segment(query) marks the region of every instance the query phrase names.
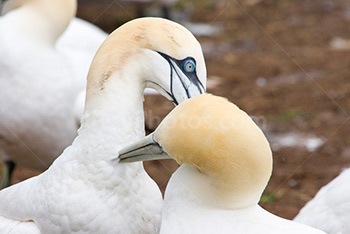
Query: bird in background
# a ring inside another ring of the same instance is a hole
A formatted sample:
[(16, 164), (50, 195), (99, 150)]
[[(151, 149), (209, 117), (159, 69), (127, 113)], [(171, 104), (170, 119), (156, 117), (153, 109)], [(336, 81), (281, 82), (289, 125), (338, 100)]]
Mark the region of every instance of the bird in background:
[(4, 11), (8, 6), (15, 7), (11, 10), (7, 11), (0, 18), (0, 30), (7, 33), (2, 33), (0, 39), (0, 57), (0, 153), (4, 161), (11, 161), (36, 170), (45, 170), (62, 151), (69, 145), (76, 135), (78, 116), (75, 116), (74, 105), (79, 92), (84, 89), (86, 77), (77, 77), (70, 63), (65, 56), (57, 51), (56, 42), (65, 30), (76, 11), (76, 0), (55, 1), (39, 0), (30, 0), (26, 1), (16, 0), (9, 0), (5, 2)]
[(305, 205), (294, 219), (294, 221), (302, 223), (322, 230), (329, 234), (350, 234), (350, 195), (350, 169), (345, 169), (342, 173), (329, 183), (320, 189), (313, 199)]
[(6, 233), (11, 230), (16, 233), (15, 227), (24, 228), (29, 225), (31, 229), (27, 234), (46, 233), (54, 234), (61, 233), (92, 233), (96, 234), (121, 233), (158, 233), (162, 206), (162, 196), (158, 187), (145, 171), (141, 162), (130, 164), (121, 164), (113, 160), (121, 148), (145, 136), (143, 105), (144, 96), (143, 92), (146, 87), (153, 88), (177, 105), (185, 100), (205, 92), (206, 80), (206, 68), (201, 46), (192, 34), (183, 26), (168, 20), (157, 18), (142, 18), (128, 22), (113, 32), (100, 47), (92, 63), (87, 79), (86, 104), (78, 135), (74, 140), (44, 173), (4, 189), (0, 191), (0, 227), (5, 227), (0, 231)]
[(166, 189), (162, 213), (160, 233), (168, 234), (183, 233), (199, 234), (210, 233), (252, 233), (280, 234), (295, 233), (321, 234), (325, 232), (292, 221), (281, 218), (266, 211), (257, 204), (268, 182), (272, 172), (272, 153), (268, 142), (264, 134), (249, 116), (235, 105), (223, 98), (208, 94), (203, 94), (185, 101), (175, 108), (162, 122), (154, 132), (143, 139), (122, 149), (115, 161), (126, 162), (171, 158), (177, 161), (181, 166), (172, 176)]

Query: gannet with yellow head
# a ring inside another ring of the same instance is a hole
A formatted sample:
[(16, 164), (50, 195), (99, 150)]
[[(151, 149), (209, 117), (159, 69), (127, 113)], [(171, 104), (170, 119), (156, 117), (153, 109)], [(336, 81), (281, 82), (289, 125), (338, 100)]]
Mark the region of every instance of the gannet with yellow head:
[(181, 166), (171, 177), (166, 190), (160, 233), (251, 233), (311, 233), (322, 233), (324, 232), (280, 218), (264, 210), (257, 204), (263, 191), (267, 184), (272, 172), (272, 153), (268, 142), (262, 131), (247, 114), (236, 106), (223, 98), (207, 94), (203, 94), (182, 103), (177, 107), (164, 119), (155, 132), (138, 142), (121, 150), (119, 156), (120, 162), (130, 162), (166, 158), (174, 158)]
[(49, 169), (40, 175), (0, 191), (0, 216), (18, 221), (33, 221), (43, 233), (55, 234), (60, 233), (158, 233), (162, 200), (160, 190), (143, 169), (142, 163), (120, 164), (112, 159), (120, 149), (130, 143), (142, 138), (144, 134), (143, 91), (145, 87), (153, 87), (176, 104), (204, 92), (206, 77), (206, 68), (200, 44), (188, 30), (178, 24), (165, 19), (153, 18), (142, 18), (126, 23), (110, 35), (99, 49), (92, 63), (88, 77), (86, 105), (78, 135), (71, 146), (66, 149), (61, 156), (57, 158)]

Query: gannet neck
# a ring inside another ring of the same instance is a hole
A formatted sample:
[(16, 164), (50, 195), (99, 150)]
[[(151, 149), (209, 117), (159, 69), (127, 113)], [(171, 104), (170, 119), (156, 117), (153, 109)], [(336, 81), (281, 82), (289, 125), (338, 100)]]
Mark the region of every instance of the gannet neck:
[(228, 208), (241, 208), (257, 204), (263, 191), (267, 184), (272, 172), (272, 156), (269, 144), (262, 132), (248, 115), (233, 104), (224, 99), (207, 94), (203, 94), (188, 100), (173, 110), (163, 121), (155, 133), (155, 138), (167, 153), (180, 164), (188, 164), (191, 168), (193, 174), (182, 178), (192, 178), (193, 183), (185, 182), (183, 186), (189, 185), (189, 189), (198, 192), (198, 197), (205, 199), (204, 204), (212, 204)]
[(81, 123), (81, 127), (78, 132), (79, 137), (90, 141), (89, 146), (84, 146), (93, 152), (97, 152), (103, 157), (103, 155), (115, 155), (121, 147), (145, 135), (144, 128), (143, 100), (143, 94), (144, 86), (136, 78), (134, 79), (131, 71), (128, 75), (128, 80), (125, 80), (122, 73), (114, 73), (103, 90), (96, 94), (96, 92), (91, 100), (88, 92), (87, 99), (84, 112)]
[(54, 46), (57, 40), (67, 27), (70, 21), (74, 16), (76, 14), (77, 4), (76, 0), (62, 0), (58, 1), (36, 0), (11, 0), (11, 7), (16, 8), (7, 12), (5, 16), (14, 17), (12, 21), (14, 27), (22, 33), (23, 37), (32, 41), (37, 42), (37, 44), (41, 44)]

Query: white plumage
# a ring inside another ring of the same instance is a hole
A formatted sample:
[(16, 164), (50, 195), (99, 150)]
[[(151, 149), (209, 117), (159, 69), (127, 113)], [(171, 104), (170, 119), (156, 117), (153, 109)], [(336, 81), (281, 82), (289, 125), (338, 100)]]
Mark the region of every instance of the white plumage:
[(5, 218), (0, 216), (0, 230), (2, 234), (40, 234), (40, 231), (38, 227), (34, 223), (30, 221), (26, 222), (22, 222)]
[(313, 199), (306, 204), (295, 218), (294, 221), (302, 223), (322, 230), (329, 234), (349, 234), (350, 232), (350, 184), (350, 169), (346, 169), (337, 177), (328, 184), (320, 189), (320, 190)]
[[(324, 232), (279, 217), (263, 209), (257, 204), (238, 209), (231, 209), (223, 207), (214, 207), (200, 201), (196, 195), (202, 190), (198, 184), (202, 184), (206, 186), (203, 181), (203, 178), (198, 178), (197, 173), (191, 168), (184, 164), (173, 174), (168, 184), (164, 200), (164, 206), (162, 214), (161, 229), (161, 234), (173, 234), (180, 233), (203, 234), (219, 233), (224, 234), (240, 233), (241, 234), (322, 234)], [(193, 192), (195, 188), (200, 188), (199, 191)]]
[[(27, 222), (32, 220), (42, 233), (80, 233), (108, 234), (121, 233), (157, 233), (159, 229), (160, 214), (162, 205), (162, 197), (157, 185), (148, 176), (141, 163), (127, 165), (119, 163), (113, 159), (121, 147), (144, 136), (143, 90), (147, 87), (153, 87), (175, 103), (179, 103), (186, 99), (204, 92), (206, 77), (206, 70), (202, 51), (198, 42), (188, 30), (181, 26), (168, 20), (153, 18), (145, 18), (132, 21), (119, 28), (109, 36), (99, 49), (93, 61), (88, 75), (86, 105), (79, 132), (72, 145), (65, 149), (62, 155), (56, 159), (49, 169), (42, 174), (0, 191), (0, 215), (8, 220)], [(195, 69), (188, 73), (184, 64), (189, 61), (195, 63)], [(59, 130), (47, 129), (55, 133), (59, 135)]]
[[(2, 33), (0, 39), (0, 52), (1, 56), (0, 63), (0, 142), (1, 156), (31, 168), (41, 170), (46, 169), (52, 162), (75, 137), (77, 128), (73, 104), (79, 91), (84, 89), (86, 83), (83, 77), (79, 78), (75, 75), (71, 64), (64, 55), (58, 52), (55, 48), (56, 41), (63, 32), (75, 13), (76, 4), (74, 0), (49, 2), (44, 0), (40, 1), (33, 1), (24, 2), (24, 3), (0, 17), (0, 29)], [(10, 0), (14, 4), (19, 3), (15, 0)], [(46, 14), (50, 14), (50, 20)]]

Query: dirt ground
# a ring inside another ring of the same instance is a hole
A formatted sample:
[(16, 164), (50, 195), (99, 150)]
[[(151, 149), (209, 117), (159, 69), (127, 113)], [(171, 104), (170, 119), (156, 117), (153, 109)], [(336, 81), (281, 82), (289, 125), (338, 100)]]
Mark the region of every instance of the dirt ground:
[[(263, 197), (261, 205), (271, 212), (290, 219), (294, 217), (302, 206), (315, 195), (317, 191), (340, 173), (343, 168), (349, 167), (350, 161), (350, 109), (350, 2), (346, 0), (317, 0), (313, 1), (291, 0), (272, 0), (220, 1), (199, 0), (195, 1), (178, 1), (175, 11), (186, 13), (189, 20), (214, 25), (223, 29), (218, 35), (197, 37), (202, 45), (206, 60), (208, 75), (208, 92), (226, 97), (251, 115), (258, 117), (261, 125), (268, 137), (274, 138), (276, 142), (286, 135), (297, 132), (301, 136), (316, 136), (324, 142), (315, 150), (308, 149), (300, 144), (274, 147), (274, 171)], [(96, 24), (108, 32), (125, 22), (137, 16), (137, 9), (132, 5), (124, 5), (117, 1), (108, 0), (100, 1), (80, 1), (78, 15)], [(171, 103), (159, 96), (150, 96), (145, 100), (146, 123), (149, 129), (154, 129), (159, 122), (173, 107)], [(170, 160), (145, 162), (146, 169), (164, 191), (168, 180), (177, 167), (176, 163)], [(14, 183), (36, 173), (19, 167), (15, 173)], [(307, 142), (300, 137), (300, 142)]]

